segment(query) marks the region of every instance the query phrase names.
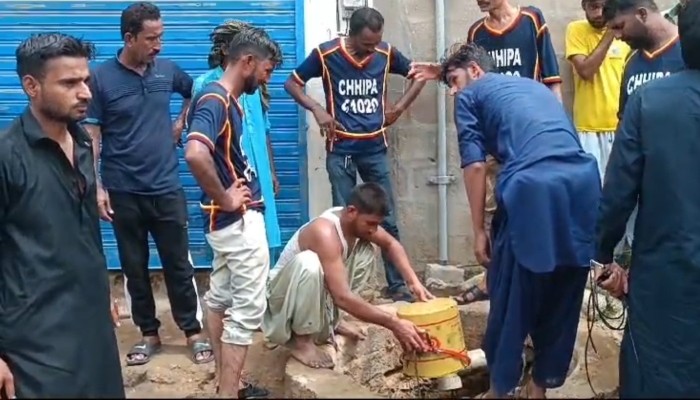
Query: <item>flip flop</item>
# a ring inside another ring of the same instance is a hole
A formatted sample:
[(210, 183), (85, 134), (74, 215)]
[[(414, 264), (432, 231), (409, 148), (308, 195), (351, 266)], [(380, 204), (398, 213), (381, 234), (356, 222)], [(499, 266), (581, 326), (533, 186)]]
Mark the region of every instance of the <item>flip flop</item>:
[(475, 302), (488, 300), (489, 298), (488, 294), (478, 287), (478, 285), (474, 285), (469, 288), (461, 294), (457, 296), (451, 297), (460, 305), (464, 305), (469, 304)]
[[(198, 364), (205, 364), (210, 362), (214, 360), (214, 356), (213, 351), (211, 345), (207, 340), (203, 339), (193, 340), (190, 346), (192, 353), (192, 359), (193, 363)], [(209, 356), (201, 359), (196, 358), (199, 355), (204, 353), (209, 351)]]
[[(127, 354), (126, 357), (126, 366), (132, 366), (145, 365), (150, 361), (153, 356), (161, 351), (161, 343), (152, 343), (146, 340), (142, 340), (133, 346)], [(144, 357), (140, 359), (132, 358), (138, 355), (142, 355)]]
[(382, 291), (382, 297), (390, 299), (395, 302), (401, 301), (411, 303), (415, 301), (414, 295), (410, 292), (406, 286), (402, 286), (394, 291), (390, 291), (385, 287)]
[[(238, 390), (238, 399), (260, 399), (267, 398), (270, 394), (268, 390), (257, 386), (251, 383), (245, 382), (245, 387)], [(219, 387), (217, 385), (216, 390), (217, 395), (219, 392)]]

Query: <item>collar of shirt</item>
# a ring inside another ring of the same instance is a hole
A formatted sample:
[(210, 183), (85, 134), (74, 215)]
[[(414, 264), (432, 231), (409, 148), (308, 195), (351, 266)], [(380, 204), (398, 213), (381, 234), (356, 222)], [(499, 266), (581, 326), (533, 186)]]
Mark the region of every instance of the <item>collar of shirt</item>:
[[(125, 48), (120, 48), (117, 52), (115, 58), (117, 65), (127, 70), (132, 72), (136, 72), (134, 69), (124, 64), (119, 58), (124, 49)], [(155, 61), (155, 58), (153, 62), (146, 65), (146, 68), (143, 73), (144, 76), (150, 71)]]
[[(21, 122), (24, 133), (30, 145), (35, 145), (42, 140), (52, 140), (46, 136), (38, 121), (33, 114), (29, 106), (27, 106), (24, 111), (21, 117)], [(76, 121), (68, 124), (68, 131), (75, 140), (91, 145), (91, 138)]]

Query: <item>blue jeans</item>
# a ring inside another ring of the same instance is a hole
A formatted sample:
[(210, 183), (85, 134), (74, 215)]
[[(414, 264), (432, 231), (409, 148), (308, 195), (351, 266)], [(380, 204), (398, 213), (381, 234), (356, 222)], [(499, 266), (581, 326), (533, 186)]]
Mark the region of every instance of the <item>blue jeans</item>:
[[(381, 185), (389, 198), (389, 214), (382, 223), (382, 227), (395, 238), (399, 241), (399, 233), (396, 221), (396, 217), (391, 180), (391, 172), (389, 167), (386, 153), (382, 152), (378, 154), (349, 156), (327, 153), (326, 162), (326, 167), (331, 185), (333, 207), (346, 206), (346, 202), (357, 183), (358, 172), (363, 182), (372, 182)], [(405, 281), (394, 265), (388, 260), (387, 255), (383, 254), (387, 284), (389, 293), (394, 293), (405, 286)]]

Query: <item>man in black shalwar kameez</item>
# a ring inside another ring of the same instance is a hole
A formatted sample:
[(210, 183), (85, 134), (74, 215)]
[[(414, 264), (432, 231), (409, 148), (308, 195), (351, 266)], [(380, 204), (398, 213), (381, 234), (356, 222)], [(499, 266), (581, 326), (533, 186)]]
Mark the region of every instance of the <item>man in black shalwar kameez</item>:
[[(606, 173), (597, 231), (597, 261), (607, 265), (613, 275), (600, 285), (625, 300), (629, 308), (629, 315), (620, 355), (620, 398), (693, 398), (700, 394), (700, 77), (700, 1), (690, 0), (681, 10), (678, 22), (682, 53), (687, 69), (667, 77), (643, 84), (629, 99), (615, 140)], [(639, 203), (631, 265), (628, 274), (612, 262), (613, 249), (624, 233), (625, 224), (638, 199)]]

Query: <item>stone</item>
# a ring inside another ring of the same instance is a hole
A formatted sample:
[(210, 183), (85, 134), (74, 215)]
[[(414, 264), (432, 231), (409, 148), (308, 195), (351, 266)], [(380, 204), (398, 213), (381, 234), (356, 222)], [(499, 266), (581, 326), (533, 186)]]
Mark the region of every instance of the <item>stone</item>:
[(481, 301), (465, 305), (459, 306), (459, 310), (463, 333), (467, 350), (472, 350), (481, 348), (482, 342), (486, 327), (489, 311), (489, 301)]
[(463, 269), (456, 266), (435, 264), (429, 264), (426, 266), (424, 278), (426, 288), (432, 293), (437, 296), (445, 297), (458, 295), (460, 293), (465, 282), (465, 273)]
[(352, 381), (350, 377), (328, 369), (315, 369), (307, 367), (290, 357), (287, 363), (285, 370), (284, 393), (284, 397), (289, 399), (330, 398), (342, 398), (346, 399), (351, 398), (361, 399), (376, 398), (383, 398), (364, 387)]

